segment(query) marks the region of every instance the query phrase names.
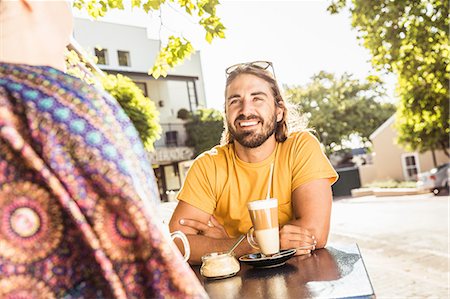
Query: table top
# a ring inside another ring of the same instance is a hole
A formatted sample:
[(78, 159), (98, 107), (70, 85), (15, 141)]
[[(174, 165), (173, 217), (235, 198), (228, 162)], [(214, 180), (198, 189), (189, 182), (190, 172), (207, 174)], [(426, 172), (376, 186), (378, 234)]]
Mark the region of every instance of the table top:
[(240, 262), (241, 269), (236, 276), (218, 280), (213, 280), (202, 277), (199, 270), (201, 266), (192, 266), (193, 269), (200, 281), (204, 286), (211, 299), (254, 298), (281, 298), (285, 299), (292, 298), (375, 298), (374, 292), (357, 244), (341, 245), (334, 244), (324, 249), (315, 250), (310, 256), (294, 256), (281, 266), (273, 268), (254, 268)]

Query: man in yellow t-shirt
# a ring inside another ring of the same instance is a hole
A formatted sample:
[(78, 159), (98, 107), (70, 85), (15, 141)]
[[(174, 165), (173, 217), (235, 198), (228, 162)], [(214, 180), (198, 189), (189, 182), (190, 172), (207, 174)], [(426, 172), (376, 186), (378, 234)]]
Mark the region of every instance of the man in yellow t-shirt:
[[(270, 71), (273, 65), (269, 62), (259, 61), (235, 65), (227, 69), (226, 95), (225, 104), (226, 124), (223, 145), (215, 147), (199, 156), (195, 161), (188, 172), (186, 180), (178, 196), (180, 201), (175, 210), (170, 223), (171, 230), (180, 230), (187, 234), (191, 247), (191, 263), (199, 263), (202, 255), (211, 252), (223, 251), (229, 249), (239, 235), (246, 233), (252, 225), (247, 207), (249, 201), (264, 199), (267, 195), (271, 164), (274, 164), (270, 197), (278, 199), (278, 215), (280, 227), (280, 249), (301, 248), (296, 254), (304, 254), (326, 245), (329, 231), (332, 197), (331, 184), (337, 180), (337, 174), (322, 151), (318, 140), (307, 131), (287, 133), (287, 110), (274, 76)], [(253, 251), (247, 243), (236, 248), (237, 255)]]

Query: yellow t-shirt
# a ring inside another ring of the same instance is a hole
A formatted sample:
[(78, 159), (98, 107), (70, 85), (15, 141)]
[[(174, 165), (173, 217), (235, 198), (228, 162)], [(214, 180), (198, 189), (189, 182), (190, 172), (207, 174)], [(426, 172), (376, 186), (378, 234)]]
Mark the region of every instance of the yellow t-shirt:
[(316, 179), (328, 178), (331, 184), (337, 180), (337, 174), (324, 154), (317, 139), (308, 132), (297, 132), (290, 135), (284, 143), (278, 143), (273, 153), (263, 161), (256, 163), (248, 163), (239, 159), (234, 150), (233, 144), (222, 146), (217, 146), (197, 157), (187, 174), (184, 184), (178, 195), (178, 199), (198, 208), (203, 211), (214, 216), (225, 228), (230, 237), (235, 237), (248, 231), (252, 224), (247, 207), (247, 202), (266, 198), (271, 163), (274, 162), (274, 166), (271, 193), (271, 197), (278, 199), (279, 224), (283, 225), (293, 218), (291, 199), (292, 192), (301, 185)]

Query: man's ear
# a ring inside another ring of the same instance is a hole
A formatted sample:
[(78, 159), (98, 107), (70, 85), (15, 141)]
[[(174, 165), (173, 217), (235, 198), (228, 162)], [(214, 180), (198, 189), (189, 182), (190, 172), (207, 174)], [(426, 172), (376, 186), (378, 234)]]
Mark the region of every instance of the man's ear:
[(279, 107), (277, 107), (277, 112), (276, 121), (277, 123), (281, 121), (283, 118), (284, 114), (283, 110)]
[(20, 0), (20, 1), (25, 7), (29, 12), (32, 12), (33, 10), (29, 0)]

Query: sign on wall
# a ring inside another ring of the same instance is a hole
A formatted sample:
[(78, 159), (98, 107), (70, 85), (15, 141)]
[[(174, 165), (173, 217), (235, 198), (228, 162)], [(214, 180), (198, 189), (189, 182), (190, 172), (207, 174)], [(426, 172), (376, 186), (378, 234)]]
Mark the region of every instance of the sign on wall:
[(156, 148), (154, 152), (149, 153), (149, 156), (153, 164), (163, 164), (178, 161), (188, 160), (191, 159), (194, 153), (193, 148), (185, 147), (174, 147), (170, 148), (164, 147), (166, 148)]

